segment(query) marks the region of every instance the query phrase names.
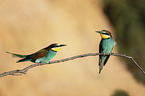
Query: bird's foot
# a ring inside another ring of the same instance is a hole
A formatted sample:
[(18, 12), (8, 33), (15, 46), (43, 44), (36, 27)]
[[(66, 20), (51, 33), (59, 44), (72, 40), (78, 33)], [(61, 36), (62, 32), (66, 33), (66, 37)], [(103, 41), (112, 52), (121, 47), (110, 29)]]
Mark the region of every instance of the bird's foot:
[(101, 55), (105, 56), (107, 54), (104, 53)]

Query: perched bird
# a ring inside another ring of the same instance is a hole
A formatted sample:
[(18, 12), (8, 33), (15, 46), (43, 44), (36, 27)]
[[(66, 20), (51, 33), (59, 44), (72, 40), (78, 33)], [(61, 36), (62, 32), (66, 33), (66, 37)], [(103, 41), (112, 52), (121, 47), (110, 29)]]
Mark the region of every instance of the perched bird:
[(17, 63), (26, 61), (30, 61), (36, 63), (47, 63), (56, 55), (57, 51), (59, 51), (60, 50), (62, 46), (67, 46), (63, 44), (59, 44), (56, 43), (52, 44), (47, 47), (40, 50), (35, 53), (28, 55), (23, 55), (7, 52), (6, 53), (12, 54), (14, 56), (22, 58), (24, 58), (19, 60), (15, 63)]
[[(100, 35), (102, 39), (99, 46), (99, 53), (103, 53), (110, 54), (111, 53), (113, 48), (115, 45), (115, 41), (114, 41), (112, 36), (110, 32), (106, 30), (101, 30), (103, 31), (95, 31), (101, 34)], [(99, 55), (99, 73), (100, 75), (102, 68), (103, 70), (103, 66), (105, 66), (105, 65), (108, 60), (110, 56), (111, 55), (105, 55), (107, 56), (101, 55)]]

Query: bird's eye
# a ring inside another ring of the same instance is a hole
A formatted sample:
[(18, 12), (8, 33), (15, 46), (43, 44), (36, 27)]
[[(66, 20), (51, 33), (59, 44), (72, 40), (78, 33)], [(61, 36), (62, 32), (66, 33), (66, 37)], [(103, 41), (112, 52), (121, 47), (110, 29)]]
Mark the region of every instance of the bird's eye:
[(105, 34), (107, 32), (104, 30), (102, 30), (102, 33)]

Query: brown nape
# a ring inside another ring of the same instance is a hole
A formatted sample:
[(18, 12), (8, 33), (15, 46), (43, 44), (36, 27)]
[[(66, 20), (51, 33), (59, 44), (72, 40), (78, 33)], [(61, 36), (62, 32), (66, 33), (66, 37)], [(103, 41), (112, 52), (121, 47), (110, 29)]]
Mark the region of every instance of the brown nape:
[(44, 48), (45, 50), (49, 50), (57, 44), (58, 43), (56, 43), (49, 45), (49, 46)]
[(43, 48), (48, 51), (54, 46), (51, 45), (47, 46), (49, 47)]

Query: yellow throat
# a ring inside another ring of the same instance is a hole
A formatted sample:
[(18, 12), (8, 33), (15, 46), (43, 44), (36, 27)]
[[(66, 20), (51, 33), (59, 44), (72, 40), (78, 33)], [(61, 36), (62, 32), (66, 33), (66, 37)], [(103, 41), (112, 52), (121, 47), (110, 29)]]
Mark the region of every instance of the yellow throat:
[(60, 47), (55, 47), (57, 48), (52, 48), (53, 51), (58, 51), (62, 48)]
[(106, 39), (110, 37), (109, 35), (100, 34), (102, 38)]

